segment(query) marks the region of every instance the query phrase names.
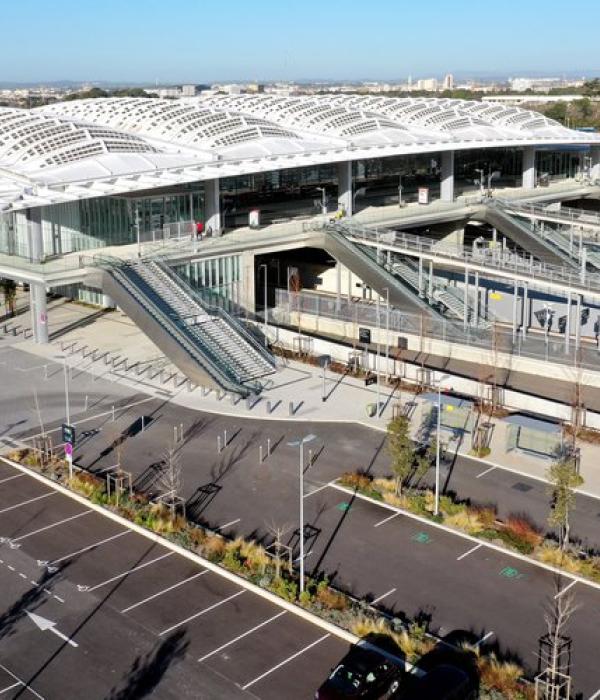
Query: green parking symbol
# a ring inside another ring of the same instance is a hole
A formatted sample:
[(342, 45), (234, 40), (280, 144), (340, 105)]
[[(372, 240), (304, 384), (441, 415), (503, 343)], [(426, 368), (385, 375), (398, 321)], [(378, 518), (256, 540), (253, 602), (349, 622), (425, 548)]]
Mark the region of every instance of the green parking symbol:
[(414, 535), (413, 535), (411, 539), (416, 542), (423, 544), (428, 544), (431, 540), (430, 536), (427, 533), (423, 532), (419, 532)]
[(340, 511), (344, 512), (348, 511), (351, 507), (349, 503), (345, 502), (341, 502), (335, 507)]
[(520, 579), (524, 577), (524, 574), (520, 573), (516, 568), (508, 566), (504, 568), (500, 571), (500, 575), (506, 578), (511, 579)]

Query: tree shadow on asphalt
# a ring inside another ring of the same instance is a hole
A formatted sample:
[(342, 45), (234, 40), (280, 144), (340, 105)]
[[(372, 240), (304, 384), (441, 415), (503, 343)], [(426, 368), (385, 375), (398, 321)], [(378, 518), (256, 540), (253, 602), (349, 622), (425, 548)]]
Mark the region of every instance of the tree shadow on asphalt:
[(173, 663), (183, 658), (189, 646), (184, 629), (172, 633), (165, 639), (159, 642), (152, 651), (143, 656), (138, 656), (133, 663), (129, 671), (117, 688), (113, 688), (106, 696), (106, 700), (138, 700), (152, 695)]
[(49, 597), (45, 590), (50, 590), (53, 585), (62, 578), (61, 574), (68, 564), (60, 566), (56, 571), (51, 573), (45, 569), (43, 574), (38, 581), (36, 586), (31, 588), (26, 592), (0, 615), (0, 640), (4, 639), (14, 634), (16, 625), (25, 618), (28, 612), (32, 612), (38, 609)]

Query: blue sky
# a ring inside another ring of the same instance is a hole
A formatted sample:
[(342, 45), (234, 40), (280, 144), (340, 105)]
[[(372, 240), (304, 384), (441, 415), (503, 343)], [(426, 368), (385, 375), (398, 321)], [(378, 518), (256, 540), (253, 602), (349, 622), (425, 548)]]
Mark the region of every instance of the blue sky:
[(0, 82), (21, 81), (79, 80), (189, 82), (243, 79), (387, 79), (450, 72), (476, 75), (529, 73), (600, 72), (600, 57), (597, 50), (600, 21), (600, 1), (581, 0), (572, 6), (567, 0), (503, 0), (490, 2), (466, 0), (2, 0), (3, 29), (0, 50)]

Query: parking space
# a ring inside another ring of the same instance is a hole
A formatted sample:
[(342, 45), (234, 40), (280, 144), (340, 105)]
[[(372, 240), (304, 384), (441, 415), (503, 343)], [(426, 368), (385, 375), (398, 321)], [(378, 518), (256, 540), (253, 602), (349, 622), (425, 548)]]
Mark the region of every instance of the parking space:
[(32, 689), (28, 684), (13, 673), (6, 667), (0, 664), (0, 697), (3, 700), (10, 700), (20, 698), (23, 700), (29, 700), (35, 698), (39, 700), (44, 700), (42, 696)]
[[(0, 529), (3, 523), (1, 511), (12, 505), (19, 524), (0, 548), (0, 582), (18, 612), (6, 637), (0, 628), (0, 654), (16, 668), (15, 676), (34, 679), (32, 692), (50, 696), (57, 687), (57, 674), (69, 675), (69, 690), (74, 696), (107, 697), (116, 672), (124, 677), (154, 650), (182, 648), (181, 659), (165, 666), (165, 678), (184, 673), (190, 697), (309, 698), (333, 665), (347, 652), (347, 643), (240, 586), (154, 542), (119, 525), (55, 492), (42, 510), (33, 499), (48, 492), (43, 485), (27, 476), (5, 482), (0, 493)], [(38, 628), (29, 611), (50, 622), (50, 628)], [(47, 579), (50, 593), (60, 589), (60, 600), (42, 592)], [(6, 698), (18, 688), (6, 680)], [(34, 643), (36, 651), (24, 656), (22, 649)], [(155, 697), (169, 697), (177, 685), (166, 690)], [(45, 664), (49, 657), (54, 661), (48, 669)], [(53, 576), (61, 581), (54, 587)], [(184, 693), (172, 697), (189, 697)]]

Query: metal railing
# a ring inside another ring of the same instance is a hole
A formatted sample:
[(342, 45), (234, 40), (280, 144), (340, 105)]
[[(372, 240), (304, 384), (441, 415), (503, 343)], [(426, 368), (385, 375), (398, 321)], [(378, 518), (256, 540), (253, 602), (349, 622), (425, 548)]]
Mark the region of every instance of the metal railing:
[(434, 239), (378, 227), (367, 227), (349, 219), (337, 222), (319, 222), (314, 224), (314, 228), (326, 229), (331, 226), (344, 231), (345, 235), (356, 241), (378, 246), (384, 250), (389, 249), (400, 254), (412, 255), (416, 257), (426, 256), (443, 260), (466, 267), (478, 266), (507, 273), (512, 277), (576, 288), (581, 290), (600, 293), (600, 273), (574, 270), (565, 267), (537, 261), (532, 256), (526, 258), (497, 246), (484, 247), (476, 246), (470, 249), (462, 246), (441, 243)]
[(512, 329), (495, 323), (490, 331), (469, 326), (465, 330), (462, 324), (445, 319), (441, 320), (410, 313), (380, 305), (379, 315), (377, 319), (377, 307), (373, 302), (349, 301), (343, 297), (338, 300), (334, 295), (311, 292), (289, 293), (285, 290), (276, 290), (275, 307), (272, 312), (272, 318), (279, 324), (297, 328), (303, 314), (355, 324), (355, 337), (358, 338), (358, 326), (380, 327), (382, 330), (389, 327), (390, 333), (414, 335), (424, 340), (437, 340), (458, 345), (486, 350), (490, 353), (490, 365), (495, 363), (495, 352), (543, 361), (548, 361), (577, 368), (600, 371), (600, 356), (598, 345), (582, 341), (578, 349), (571, 344), (566, 352), (564, 338), (530, 329), (525, 339), (520, 331), (513, 335)]

